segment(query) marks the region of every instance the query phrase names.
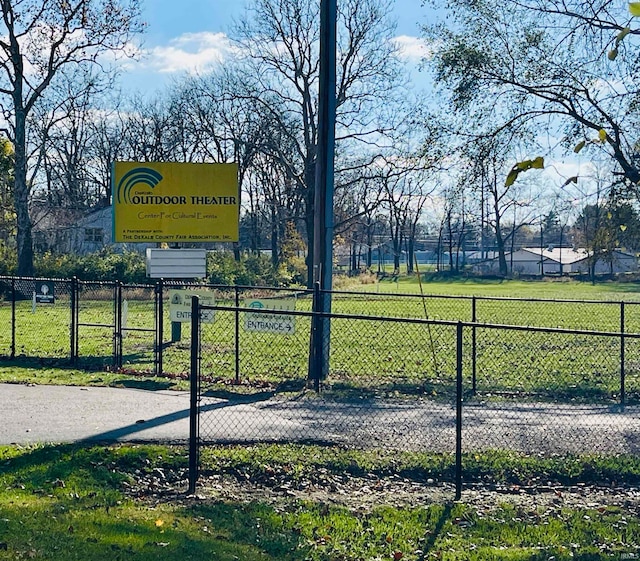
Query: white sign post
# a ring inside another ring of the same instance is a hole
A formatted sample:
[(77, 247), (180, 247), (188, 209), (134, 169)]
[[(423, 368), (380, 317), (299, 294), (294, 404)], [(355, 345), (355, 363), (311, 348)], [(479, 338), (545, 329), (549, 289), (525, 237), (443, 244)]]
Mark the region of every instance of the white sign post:
[(255, 312), (245, 312), (245, 316), (244, 327), (246, 331), (255, 332), (263, 332), (290, 335), (295, 333), (295, 316), (286, 314), (279, 314), (267, 313), (271, 310), (284, 311), (291, 311), (295, 310), (295, 299), (252, 299), (244, 301), (244, 307), (259, 310)]

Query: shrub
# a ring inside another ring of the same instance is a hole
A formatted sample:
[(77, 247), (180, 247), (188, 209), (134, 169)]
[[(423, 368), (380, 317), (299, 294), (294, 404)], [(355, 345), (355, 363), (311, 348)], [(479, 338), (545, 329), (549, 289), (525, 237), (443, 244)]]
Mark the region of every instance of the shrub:
[(12, 275), (16, 273), (17, 269), (17, 257), (16, 250), (7, 246), (3, 241), (0, 241), (0, 275)]
[(235, 285), (241, 263), (235, 261), (233, 254), (226, 252), (219, 251), (217, 252), (210, 252), (207, 257), (207, 274), (209, 282), (213, 284), (228, 285)]
[[(213, 284), (255, 286), (288, 286), (292, 284), (303, 284), (306, 272), (303, 259), (291, 258), (281, 265), (276, 272), (268, 256), (257, 254), (242, 254), (240, 261), (236, 261), (232, 253), (228, 252), (213, 252), (208, 254), (207, 269), (208, 281)], [(300, 272), (302, 267), (304, 272)]]
[(36, 276), (56, 278), (69, 278), (76, 277), (82, 280), (105, 281), (120, 281), (124, 283), (139, 283), (147, 281), (145, 260), (143, 255), (134, 251), (125, 251), (119, 254), (112, 249), (104, 249), (98, 252), (82, 256), (70, 254), (58, 255), (48, 252), (36, 257), (34, 265)]

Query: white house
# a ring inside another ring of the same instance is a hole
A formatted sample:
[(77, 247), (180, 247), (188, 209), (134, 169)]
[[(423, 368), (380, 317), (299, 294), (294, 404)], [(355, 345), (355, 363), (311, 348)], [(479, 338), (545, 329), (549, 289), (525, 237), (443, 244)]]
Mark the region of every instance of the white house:
[(125, 244), (112, 242), (113, 219), (111, 206), (104, 206), (81, 216), (73, 216), (68, 212), (63, 215), (49, 211), (41, 216), (34, 228), (34, 243), (41, 250), (54, 250), (58, 253), (71, 253), (81, 255), (98, 251), (105, 247), (125, 248), (143, 252), (149, 247), (157, 247), (155, 243), (145, 243)]

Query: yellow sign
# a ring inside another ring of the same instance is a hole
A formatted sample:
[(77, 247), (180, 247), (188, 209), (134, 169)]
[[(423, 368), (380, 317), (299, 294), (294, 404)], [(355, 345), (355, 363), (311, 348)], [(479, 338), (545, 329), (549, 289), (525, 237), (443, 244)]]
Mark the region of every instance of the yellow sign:
[(238, 241), (239, 204), (238, 173), (237, 164), (152, 163), (128, 162), (115, 162), (113, 166), (113, 178), (112, 189), (114, 216), (114, 242), (189, 242)]

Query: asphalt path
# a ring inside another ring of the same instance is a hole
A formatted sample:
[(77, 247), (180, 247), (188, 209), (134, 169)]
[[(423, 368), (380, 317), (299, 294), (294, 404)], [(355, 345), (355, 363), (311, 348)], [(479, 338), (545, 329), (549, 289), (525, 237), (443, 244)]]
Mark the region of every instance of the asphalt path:
[[(201, 403), (200, 434), (204, 442), (302, 441), (312, 440), (339, 443), (348, 445), (447, 451), (455, 450), (456, 419), (454, 406), (428, 399), (332, 401), (312, 393), (285, 398), (267, 393), (232, 399), (204, 396)], [(0, 384), (0, 444), (63, 443), (83, 441), (98, 442), (153, 442), (170, 443), (187, 442), (189, 435), (189, 393), (166, 390), (153, 391), (121, 388)], [(472, 401), (464, 404), (462, 420), (462, 438), (464, 451), (483, 449), (509, 449), (532, 453), (599, 452), (640, 454), (640, 406), (622, 408), (612, 405), (587, 405), (555, 403), (485, 403)]]
[(154, 391), (100, 387), (80, 387), (14, 384), (0, 384), (0, 444), (63, 443), (87, 440), (108, 442), (123, 441), (166, 442), (185, 441), (189, 434), (189, 393), (164, 390)]

